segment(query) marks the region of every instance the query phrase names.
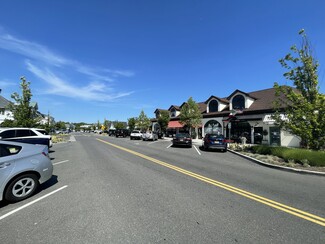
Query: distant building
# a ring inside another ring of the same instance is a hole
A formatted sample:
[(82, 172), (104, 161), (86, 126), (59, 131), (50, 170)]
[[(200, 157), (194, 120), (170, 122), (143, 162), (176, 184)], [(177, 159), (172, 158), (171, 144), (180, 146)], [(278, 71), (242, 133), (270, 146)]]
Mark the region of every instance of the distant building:
[(8, 110), (8, 106), (11, 102), (6, 99), (0, 95), (0, 125), (5, 119), (12, 120), (13, 120), (13, 116), (12, 112)]
[[(0, 95), (0, 124), (6, 119), (10, 120), (14, 120), (13, 114), (9, 109), (8, 111), (8, 106), (11, 102), (5, 98)], [(53, 117), (46, 115), (43, 114), (38, 111), (38, 104), (35, 102), (31, 102), (30, 105), (34, 111), (36, 115), (36, 118), (38, 118), (41, 125), (45, 125), (49, 123), (51, 124), (51, 125), (55, 123), (55, 121)]]

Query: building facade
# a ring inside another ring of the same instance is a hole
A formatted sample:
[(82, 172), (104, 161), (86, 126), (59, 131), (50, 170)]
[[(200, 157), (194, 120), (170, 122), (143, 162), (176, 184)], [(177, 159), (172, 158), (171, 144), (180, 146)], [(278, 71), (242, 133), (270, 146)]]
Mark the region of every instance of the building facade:
[[(244, 136), (247, 143), (285, 146), (290, 147), (300, 147), (300, 138), (285, 131), (280, 129), (272, 118), (274, 111), (273, 101), (276, 99), (274, 87), (269, 89), (261, 90), (248, 93), (240, 90), (236, 90), (224, 99), (216, 96), (210, 96), (206, 101), (197, 103), (202, 115), (202, 123), (200, 127), (196, 128), (196, 134), (198, 138), (202, 138), (208, 133), (219, 133), (224, 134), (227, 139), (232, 142), (241, 142)], [(172, 105), (168, 110), (170, 114), (170, 120), (167, 132), (171, 130), (173, 134), (186, 129), (179, 123), (179, 116), (182, 105), (180, 106)], [(160, 109), (156, 109), (155, 114), (158, 119)], [(156, 120), (152, 123), (157, 123)]]

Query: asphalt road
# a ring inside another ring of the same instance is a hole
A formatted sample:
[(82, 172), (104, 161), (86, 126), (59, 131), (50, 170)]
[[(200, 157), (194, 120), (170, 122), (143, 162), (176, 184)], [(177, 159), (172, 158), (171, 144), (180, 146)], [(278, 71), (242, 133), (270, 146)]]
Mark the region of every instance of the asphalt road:
[(88, 134), (75, 134), (75, 141), (53, 145), (51, 155), (54, 166), (54, 175), (51, 181), (47, 182), (36, 195), (19, 203), (11, 204), (0, 202), (0, 225), (1, 243), (325, 243), (325, 177), (287, 172), (261, 166), (229, 152), (204, 152), (196, 148), (172, 148), (167, 140), (152, 142), (135, 141), (128, 138), (118, 138)]

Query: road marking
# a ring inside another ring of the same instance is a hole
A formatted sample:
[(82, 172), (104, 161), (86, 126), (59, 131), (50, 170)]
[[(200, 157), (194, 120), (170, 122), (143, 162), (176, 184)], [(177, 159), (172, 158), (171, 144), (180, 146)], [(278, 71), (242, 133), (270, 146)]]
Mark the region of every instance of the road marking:
[(193, 145), (198, 154), (201, 155), (201, 153), (197, 148), (195, 145)]
[(96, 139), (99, 141), (129, 153), (145, 159), (155, 163), (162, 166), (166, 167), (181, 173), (192, 177), (207, 183), (218, 187), (237, 194), (250, 199), (261, 203), (271, 207), (277, 209), (295, 216), (312, 222), (320, 225), (325, 227), (325, 218), (320, 217), (286, 205), (280, 203), (272, 200), (249, 192), (215, 180), (206, 177), (195, 173), (167, 163), (134, 151), (111, 143), (100, 139)]
[(71, 134), (69, 141), (70, 142), (76, 142), (76, 140), (74, 136), (72, 135)]
[(53, 165), (56, 165), (68, 162), (70, 160), (63, 160), (65, 161), (56, 162), (58, 163), (53, 163)]
[(171, 147), (173, 144), (171, 144), (165, 148), (167, 148), (167, 149)]
[(68, 186), (66, 185), (62, 187), (47, 194), (24, 205), (16, 209), (11, 211), (4, 215), (0, 216), (0, 220), (1, 220), (21, 210), (41, 200), (53, 194), (58, 192), (58, 191), (62, 190)]
[(149, 142), (147, 145), (153, 144), (159, 141), (152, 141), (154, 142)]

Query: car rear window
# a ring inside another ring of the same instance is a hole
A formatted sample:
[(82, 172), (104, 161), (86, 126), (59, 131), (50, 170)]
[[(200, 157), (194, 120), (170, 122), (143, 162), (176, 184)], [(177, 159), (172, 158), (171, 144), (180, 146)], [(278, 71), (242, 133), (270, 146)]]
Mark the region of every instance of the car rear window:
[(179, 138), (183, 138), (184, 137), (188, 138), (191, 136), (189, 134), (181, 133), (175, 135), (177, 136), (175, 137)]
[(209, 138), (214, 139), (224, 139), (224, 136), (222, 135), (217, 135), (211, 134), (213, 135), (209, 135)]
[(20, 129), (22, 130), (17, 130), (16, 133), (16, 137), (23, 137), (32, 136), (36, 136), (36, 132), (35, 134), (33, 131), (25, 129)]

